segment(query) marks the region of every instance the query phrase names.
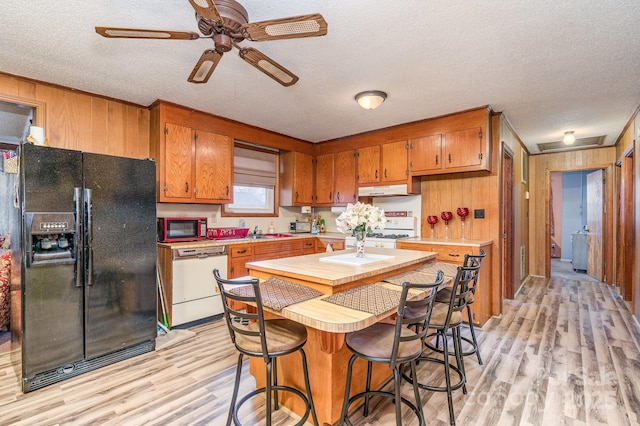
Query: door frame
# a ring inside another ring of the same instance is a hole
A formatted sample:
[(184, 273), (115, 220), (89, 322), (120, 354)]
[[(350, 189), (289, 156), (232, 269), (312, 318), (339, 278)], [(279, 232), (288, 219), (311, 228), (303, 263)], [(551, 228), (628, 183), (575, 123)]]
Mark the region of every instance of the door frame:
[[(515, 293), (518, 289), (515, 284), (515, 265), (520, 263), (516, 261), (514, 248), (515, 246), (515, 223), (514, 192), (514, 180), (515, 154), (503, 141), (502, 146), (501, 165), (502, 175), (501, 202), (500, 204), (502, 209), (500, 233), (501, 233), (501, 243), (502, 269), (501, 273), (503, 298), (513, 299)], [(506, 176), (504, 172), (505, 168), (505, 161), (511, 161), (511, 176)], [(511, 193), (507, 199), (507, 192)], [(506, 202), (510, 202), (508, 206)]]
[(602, 169), (605, 177), (605, 182), (603, 185), (603, 229), (602, 233), (603, 243), (604, 281), (608, 284), (614, 284), (616, 273), (616, 267), (613, 254), (614, 253), (613, 246), (610, 242), (613, 238), (613, 204), (615, 180), (614, 163), (608, 164), (596, 164), (579, 167), (552, 169), (547, 169), (545, 173), (545, 244), (544, 252), (545, 254), (545, 277), (550, 279), (551, 273), (550, 242), (550, 204), (551, 172), (565, 172)]

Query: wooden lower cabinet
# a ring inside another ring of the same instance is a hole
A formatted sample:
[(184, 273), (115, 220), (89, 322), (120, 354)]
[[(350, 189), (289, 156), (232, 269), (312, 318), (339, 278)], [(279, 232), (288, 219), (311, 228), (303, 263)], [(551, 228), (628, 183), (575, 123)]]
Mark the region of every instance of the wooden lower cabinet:
[(305, 254), (314, 254), (316, 251), (316, 238), (311, 237), (309, 238), (301, 238), (286, 240), (262, 241), (243, 244), (235, 244), (229, 245), (228, 254), (228, 274), (229, 278), (235, 278), (248, 275), (248, 271), (245, 265), (249, 262), (304, 255)]
[(252, 260), (253, 257), (252, 244), (236, 244), (228, 246), (228, 278), (230, 279), (248, 275), (249, 273), (245, 265)]
[(471, 306), (474, 324), (481, 326), (491, 317), (491, 296), (493, 283), (490, 281), (492, 260), (491, 259), (491, 244), (481, 245), (453, 245), (450, 243), (445, 244), (402, 241), (397, 241), (397, 249), (404, 249), (437, 252), (436, 262), (442, 262), (454, 264), (461, 266), (464, 262), (464, 254), (478, 255), (481, 248), (487, 253), (481, 264), (475, 297), (475, 302)]
[(315, 252), (318, 253), (326, 252), (327, 249), (327, 245), (331, 245), (331, 246), (334, 251), (339, 250), (345, 250), (345, 239), (336, 238), (318, 237), (315, 243)]

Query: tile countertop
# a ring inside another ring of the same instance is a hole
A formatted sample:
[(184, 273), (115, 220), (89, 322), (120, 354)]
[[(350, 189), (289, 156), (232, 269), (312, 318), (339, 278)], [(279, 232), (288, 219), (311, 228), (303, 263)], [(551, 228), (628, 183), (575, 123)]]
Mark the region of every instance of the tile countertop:
[(491, 240), (471, 240), (467, 239), (463, 240), (459, 239), (442, 239), (436, 238), (432, 239), (428, 237), (413, 237), (411, 238), (404, 238), (398, 241), (412, 243), (416, 243), (428, 245), (429, 244), (446, 245), (455, 246), (482, 247), (490, 245), (493, 243)]
[(206, 240), (187, 242), (163, 243), (158, 243), (158, 246), (172, 248), (170, 249), (187, 248), (195, 248), (230, 245), (235, 244), (260, 243), (267, 242), (291, 240), (295, 239), (316, 237), (319, 238), (342, 239), (346, 238), (346, 234), (335, 232), (330, 232), (321, 234), (313, 235), (309, 233), (291, 234), (291, 237), (264, 238), (258, 239), (253, 239), (249, 237), (245, 238), (212, 240)]

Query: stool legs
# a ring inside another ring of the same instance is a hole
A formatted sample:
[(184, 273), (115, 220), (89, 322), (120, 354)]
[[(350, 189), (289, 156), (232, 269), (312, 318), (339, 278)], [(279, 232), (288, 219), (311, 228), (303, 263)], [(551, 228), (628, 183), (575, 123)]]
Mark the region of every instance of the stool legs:
[[(277, 357), (272, 357), (265, 365), (266, 374), (265, 379), (265, 387), (261, 390), (265, 392), (266, 404), (266, 425), (271, 426), (272, 423), (271, 418), (272, 411), (279, 409), (278, 392), (280, 390), (292, 392), (302, 398), (305, 397), (299, 390), (285, 386), (279, 386), (277, 379)], [(243, 360), (244, 355), (240, 352), (238, 359), (235, 382), (226, 426), (230, 426), (233, 420), (234, 424), (241, 425), (237, 416), (239, 408), (245, 401), (261, 392), (259, 389), (249, 393), (242, 398), (239, 405), (236, 404), (238, 395), (240, 380), (242, 372)], [(311, 392), (311, 388), (309, 379), (307, 358), (303, 349), (297, 350), (301, 355), (306, 392), (307, 404), (307, 413), (310, 412), (315, 426), (319, 425)], [(273, 410), (272, 408), (272, 399), (273, 400)]]
[(241, 352), (238, 357), (238, 361), (236, 369), (236, 375), (230, 407), (227, 421), (226, 426), (230, 426), (232, 419), (234, 416), (234, 412), (236, 404), (238, 394), (242, 368), (243, 359), (243, 355)]
[(467, 304), (466, 309), (467, 307), (467, 311), (469, 322), (468, 322), (471, 335), (475, 352), (478, 360), (479, 365), (483, 365), (483, 364), (479, 350), (478, 342), (477, 342), (474, 325), (473, 325), (471, 308), (469, 304)]
[(310, 383), (308, 371), (308, 366), (307, 361), (306, 354), (302, 348), (299, 351), (301, 355), (303, 367), (305, 383), (306, 391), (313, 421), (314, 425), (318, 426), (319, 425), (316, 413), (315, 407), (312, 396)]

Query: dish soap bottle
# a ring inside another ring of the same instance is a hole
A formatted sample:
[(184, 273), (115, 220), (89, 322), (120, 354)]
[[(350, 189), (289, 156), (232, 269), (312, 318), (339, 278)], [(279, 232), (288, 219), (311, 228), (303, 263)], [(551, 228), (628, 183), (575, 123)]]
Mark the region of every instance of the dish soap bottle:
[(317, 235), (318, 233), (318, 224), (317, 219), (318, 218), (314, 217), (313, 220), (311, 227), (311, 234), (313, 235)]
[(275, 233), (274, 223), (272, 222), (270, 222), (268, 229), (268, 233), (271, 234)]

